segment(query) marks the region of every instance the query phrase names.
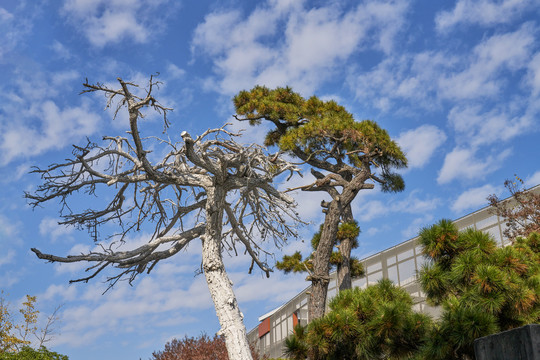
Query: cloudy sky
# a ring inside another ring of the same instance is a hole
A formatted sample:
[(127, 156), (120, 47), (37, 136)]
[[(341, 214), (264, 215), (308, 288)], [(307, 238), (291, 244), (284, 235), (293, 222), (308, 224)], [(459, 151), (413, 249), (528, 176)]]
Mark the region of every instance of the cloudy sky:
[[(38, 296), (38, 307), (46, 314), (62, 303), (60, 333), (49, 346), (73, 359), (146, 359), (173, 337), (217, 332), (218, 324), (204, 279), (194, 275), (201, 264), (198, 245), (157, 267), (152, 275), (140, 278), (130, 287), (123, 282), (103, 296), (103, 278), (84, 284), (68, 285), (68, 280), (82, 276), (85, 268), (44, 263), (33, 256), (30, 246), (58, 254), (79, 253), (92, 245), (88, 233), (57, 226), (59, 206), (55, 201), (33, 211), (23, 198), (23, 191), (33, 191), (41, 180), (29, 172), (34, 164), (42, 167), (69, 157), (72, 145), (125, 133), (125, 116), (112, 120), (102, 96), (79, 95), (84, 81), (114, 84), (117, 77), (143, 84), (151, 74), (159, 73), (164, 84), (156, 95), (164, 105), (174, 108), (169, 136), (175, 140), (183, 129), (194, 135), (232, 120), (232, 97), (239, 91), (260, 84), (272, 87), (288, 85), (303, 95), (337, 100), (359, 119), (373, 119), (386, 129), (408, 154), (409, 168), (403, 172), (407, 189), (398, 195), (382, 194), (376, 189), (360, 193), (353, 209), (362, 229), (357, 257), (366, 256), (415, 236), (419, 229), (443, 217), (455, 219), (486, 205), (488, 194), (504, 195), (503, 181), (517, 174), (530, 186), (540, 183), (539, 143), (540, 81), (539, 0), (500, 0), (416, 1), (408, 0), (324, 1), (278, 0), (256, 1), (90, 0), (3, 0), (0, 6), (0, 186), (0, 288), (15, 307), (25, 293)], [(307, 285), (301, 276), (247, 274), (249, 261), (244, 258), (226, 259), (248, 330), (257, 325), (257, 317), (283, 303)], [(313, 224), (299, 231), (307, 240), (321, 220), (320, 197), (295, 194), (302, 216)], [(161, 135), (162, 124), (150, 117), (145, 128), (149, 135)], [(244, 141), (260, 141), (264, 129), (247, 129)], [(306, 243), (291, 241), (283, 251), (302, 250), (307, 253)], [(310, 179), (306, 176), (279, 186), (292, 187)], [(130, 240), (143, 243), (149, 235), (143, 231)]]

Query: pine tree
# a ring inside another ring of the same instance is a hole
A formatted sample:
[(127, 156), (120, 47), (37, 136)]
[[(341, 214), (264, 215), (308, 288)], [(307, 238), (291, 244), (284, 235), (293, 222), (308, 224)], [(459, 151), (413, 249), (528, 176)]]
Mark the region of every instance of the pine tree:
[(534, 232), (526, 238), (517, 238), (514, 244), (500, 249), (489, 234), (473, 229), (458, 232), (456, 226), (448, 220), (442, 220), (437, 224), (422, 230), (419, 237), (424, 253), (430, 261), (419, 271), (419, 280), (430, 304), (442, 306), (441, 317), (422, 352), (423, 357), (427, 359), (474, 359), (473, 341), (479, 337), (540, 321), (540, 235)]
[(432, 322), (429, 316), (414, 312), (412, 298), (406, 291), (394, 285), (390, 280), (384, 279), (375, 285), (369, 286), (365, 289), (356, 288), (340, 292), (329, 304), (331, 311), (323, 317), (312, 322), (304, 329), (297, 328), (294, 334), (287, 339), (285, 353), (295, 360), (306, 359), (307, 349), (311, 349), (311, 359), (397, 359), (411, 358), (424, 343), (431, 327)]
[[(249, 91), (242, 91), (234, 97), (237, 119), (249, 121), (251, 125), (261, 124), (262, 120), (271, 122), (274, 126), (266, 135), (265, 145), (278, 147), (280, 151), (296, 157), (311, 166), (311, 171), (317, 182), (299, 187), (304, 191), (325, 191), (331, 196), (331, 201), (321, 203), (325, 216), (318, 245), (312, 256), (313, 269), (310, 278), (312, 285), (308, 308), (310, 320), (319, 318), (324, 314), (332, 255), (340, 222), (349, 223), (354, 221), (350, 204), (360, 190), (374, 188), (374, 183), (378, 183), (383, 191), (397, 192), (404, 189), (403, 178), (392, 170), (406, 167), (407, 161), (404, 154), (399, 147), (377, 123), (370, 120), (356, 121), (346, 109), (334, 101), (324, 101), (314, 96), (306, 100), (290, 88), (277, 88), (273, 90), (258, 86)], [(342, 266), (338, 270), (339, 288), (351, 288), (349, 263), (352, 240), (342, 240), (340, 246), (343, 259)]]

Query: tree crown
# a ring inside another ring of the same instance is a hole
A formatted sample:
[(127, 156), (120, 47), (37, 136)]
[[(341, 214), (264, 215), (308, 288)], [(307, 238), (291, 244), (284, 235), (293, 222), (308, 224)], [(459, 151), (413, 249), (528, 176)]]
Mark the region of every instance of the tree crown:
[(237, 114), (244, 117), (240, 120), (248, 120), (253, 125), (259, 124), (263, 119), (274, 123), (275, 129), (270, 130), (266, 136), (265, 145), (277, 145), (282, 151), (290, 152), (310, 164), (323, 169), (344, 175), (354, 169), (367, 169), (371, 166), (380, 167), (382, 179), (378, 182), (388, 184), (382, 188), (386, 191), (401, 191), (404, 186), (403, 181), (399, 175), (392, 173), (391, 169), (403, 168), (407, 166), (407, 159), (401, 149), (390, 137), (388, 133), (372, 120), (356, 121), (351, 113), (333, 100), (325, 101), (313, 96), (306, 100), (288, 87), (271, 90), (263, 86), (257, 86), (249, 91), (242, 91), (233, 98)]

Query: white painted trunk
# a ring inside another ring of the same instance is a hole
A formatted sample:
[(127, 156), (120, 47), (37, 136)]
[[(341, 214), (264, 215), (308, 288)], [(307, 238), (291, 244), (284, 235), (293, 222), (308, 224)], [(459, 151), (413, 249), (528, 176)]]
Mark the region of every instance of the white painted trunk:
[(208, 286), (215, 308), (220, 323), (221, 329), (219, 333), (224, 335), (227, 349), (230, 360), (252, 360), (252, 359), (243, 318), (238, 306), (231, 282), (225, 270), (221, 250), (221, 241), (223, 210), (225, 199), (225, 192), (217, 186), (213, 191), (209, 191), (207, 195), (206, 216), (207, 221), (205, 234), (202, 238), (202, 250), (203, 268)]

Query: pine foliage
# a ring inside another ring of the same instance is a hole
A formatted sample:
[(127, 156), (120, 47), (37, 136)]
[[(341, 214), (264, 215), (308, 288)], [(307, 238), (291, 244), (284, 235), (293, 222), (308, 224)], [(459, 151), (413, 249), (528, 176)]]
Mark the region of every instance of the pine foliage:
[(293, 359), (305, 359), (306, 348), (312, 349), (316, 359), (378, 359), (382, 358), (403, 359), (412, 357), (424, 343), (431, 326), (431, 319), (426, 315), (414, 312), (412, 308), (413, 304), (411, 296), (404, 290), (395, 286), (391, 281), (387, 279), (365, 289), (356, 288), (340, 292), (329, 304), (331, 311), (322, 318), (312, 321), (302, 333), (295, 329), (295, 333), (286, 342), (286, 354)]
[(305, 99), (289, 87), (272, 89), (260, 85), (249, 91), (242, 91), (233, 98), (237, 114), (249, 120), (252, 125), (260, 124), (263, 119), (273, 122), (276, 127), (268, 132), (265, 141), (266, 146), (277, 145), (282, 151), (288, 151), (297, 156), (299, 155), (298, 150), (309, 157), (308, 164), (324, 166), (326, 162), (339, 165), (345, 162), (357, 168), (373, 165), (380, 168), (384, 185), (383, 190), (390, 191), (401, 191), (404, 187), (403, 178), (390, 170), (407, 166), (407, 160), (401, 149), (377, 123), (371, 120), (356, 121), (346, 109), (332, 100), (324, 101), (315, 96)]
[[(340, 242), (346, 239), (352, 239), (352, 249), (358, 248), (358, 237), (360, 233), (360, 228), (357, 221), (341, 223), (338, 229), (335, 245), (336, 251), (333, 251), (330, 258), (330, 262), (333, 267), (337, 267), (342, 264), (343, 258), (340, 251)], [(304, 259), (300, 252), (297, 251), (291, 255), (284, 255), (282, 261), (278, 261), (275, 266), (286, 273), (294, 272), (292, 273), (306, 272), (310, 273), (313, 269), (313, 253)], [(353, 256), (350, 260), (349, 264), (351, 273), (351, 277), (356, 278), (364, 276), (365, 272), (362, 264), (359, 259)], [(311, 247), (314, 252), (317, 249), (322, 229), (322, 225), (321, 225), (318, 232), (315, 233), (311, 241)]]
[(422, 353), (426, 359), (474, 359), (473, 341), (479, 337), (540, 321), (540, 254), (539, 249), (540, 235), (534, 232), (526, 238), (517, 238), (514, 244), (503, 248), (498, 247), (489, 234), (472, 229), (459, 232), (454, 224), (447, 220), (441, 220), (439, 223), (421, 231), (420, 238), (424, 253), (430, 261), (423, 266), (419, 274), (420, 283), (431, 305), (442, 305), (442, 316)]
[(247, 120), (252, 125), (260, 124), (263, 120), (274, 124), (266, 136), (265, 145), (278, 147), (280, 151), (295, 157), (312, 167), (311, 172), (317, 180), (312, 184), (298, 187), (305, 191), (320, 191), (327, 192), (333, 200), (321, 203), (325, 217), (324, 226), (319, 235), (320, 239), (319, 245), (313, 247), (314, 252), (305, 260), (297, 253), (284, 258), (278, 267), (286, 271), (310, 271), (308, 278), (312, 283), (312, 289), (308, 305), (309, 318), (318, 318), (324, 315), (330, 268), (337, 261), (339, 289), (351, 288), (351, 277), (360, 275), (362, 271), (357, 260), (351, 259), (350, 254), (352, 247), (348, 240), (343, 242), (341, 256), (332, 253), (336, 244), (336, 233), (341, 222), (349, 223), (354, 219), (350, 205), (360, 190), (374, 188), (375, 184), (379, 184), (383, 192), (398, 192), (404, 190), (404, 182), (401, 176), (394, 171), (407, 166), (407, 159), (397, 143), (391, 139), (388, 133), (372, 120), (356, 121), (351, 113), (334, 101), (324, 101), (315, 96), (306, 99), (288, 87), (272, 89), (260, 85), (248, 91), (242, 91), (233, 98), (238, 120)]

